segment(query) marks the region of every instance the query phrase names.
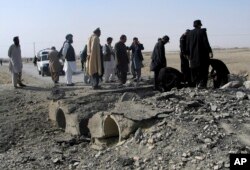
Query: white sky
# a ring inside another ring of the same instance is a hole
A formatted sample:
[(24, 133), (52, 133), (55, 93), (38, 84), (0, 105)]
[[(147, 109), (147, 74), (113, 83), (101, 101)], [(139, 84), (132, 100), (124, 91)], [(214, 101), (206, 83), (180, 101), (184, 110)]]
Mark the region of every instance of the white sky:
[(34, 57), (34, 52), (33, 43), (35, 43), (36, 51), (53, 46), (59, 49), (64, 41), (66, 34), (71, 33), (75, 36), (73, 45), (77, 54), (82, 50), (92, 32), (95, 28), (100, 27), (102, 31), (101, 40), (102, 46), (105, 42), (107, 37), (110, 36), (114, 38), (113, 44), (118, 41), (121, 34), (126, 34), (128, 38), (127, 45), (130, 45), (133, 37), (138, 37), (140, 41), (145, 47), (145, 51), (151, 51), (158, 38), (166, 34), (170, 37), (170, 43), (166, 47), (166, 51), (179, 50), (179, 38), (184, 31), (188, 28), (192, 29), (192, 24), (194, 20), (201, 19), (204, 27), (206, 27), (210, 43), (212, 47), (220, 47), (224, 48), (237, 47), (250, 47), (250, 14), (249, 9), (250, 5), (250, 1), (246, 0), (211, 0), (207, 1), (195, 0), (171, 0), (127, 0), (125, 1), (113, 0), (15, 0), (1, 0), (0, 13), (0, 35), (1, 39), (0, 46), (0, 57), (7, 57), (7, 52), (9, 47), (13, 42), (12, 40), (14, 36), (19, 35), (23, 57)]

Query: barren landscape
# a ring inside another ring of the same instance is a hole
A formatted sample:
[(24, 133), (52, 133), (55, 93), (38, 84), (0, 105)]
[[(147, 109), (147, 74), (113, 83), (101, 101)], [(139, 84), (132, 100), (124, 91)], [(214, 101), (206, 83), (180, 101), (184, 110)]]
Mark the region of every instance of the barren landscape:
[[(82, 74), (74, 75), (73, 79), (77, 84), (73, 87), (65, 86), (63, 77), (59, 77), (61, 84), (55, 88), (49, 77), (43, 77), (39, 76), (35, 67), (30, 63), (24, 63), (23, 80), (27, 87), (14, 89), (11, 84), (11, 76), (9, 72), (7, 63), (0, 67), (0, 169), (73, 169), (152, 169), (156, 170), (165, 169), (215, 169), (229, 169), (229, 153), (250, 153), (250, 90), (245, 87), (224, 89), (224, 90), (211, 88), (200, 90), (193, 88), (173, 89), (169, 92), (161, 93), (153, 91), (150, 86), (153, 73), (149, 72), (150, 53), (144, 53), (143, 80), (138, 88), (134, 87), (134, 83), (130, 81), (124, 89), (117, 89), (115, 84), (102, 84), (103, 89), (95, 91), (89, 86), (85, 85), (82, 80)], [(91, 134), (85, 135), (73, 135), (65, 132), (65, 128), (56, 122), (49, 119), (50, 105), (54, 96), (52, 92), (63, 93), (59, 101), (69, 101), (80, 114), (91, 113), (91, 117), (98, 112), (110, 112), (126, 104), (131, 103), (129, 107), (124, 107), (124, 113), (127, 112), (133, 116), (139, 116), (143, 120), (139, 128), (134, 129), (126, 138), (114, 144), (98, 144), (91, 138)], [(236, 49), (220, 49), (214, 50), (214, 58), (221, 59), (228, 67), (230, 72), (240, 77), (250, 75), (250, 49)], [(166, 47), (167, 66), (180, 69), (179, 52), (169, 52)], [(132, 103), (149, 109), (139, 113), (137, 108), (131, 107)], [(145, 118), (151, 109), (157, 113), (161, 111), (164, 113)], [(28, 68), (34, 68), (32, 74)]]

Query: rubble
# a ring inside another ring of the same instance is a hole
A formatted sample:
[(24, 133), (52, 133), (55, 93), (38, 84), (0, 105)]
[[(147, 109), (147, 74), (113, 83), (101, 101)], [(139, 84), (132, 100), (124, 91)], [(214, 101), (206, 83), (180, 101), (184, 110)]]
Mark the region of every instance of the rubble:
[[(1, 135), (0, 142), (0, 169), (101, 169), (219, 169), (230, 168), (229, 159), (229, 153), (250, 153), (249, 133), (250, 115), (249, 91), (243, 86), (237, 89), (206, 89), (198, 90), (194, 88), (173, 89), (169, 92), (163, 93), (152, 92), (149, 88), (140, 90), (118, 91), (99, 92), (92, 94), (81, 94), (81, 90), (73, 92), (78, 95), (72, 96), (70, 91), (65, 91), (65, 97), (47, 102), (47, 97), (51, 92), (45, 93), (42, 101), (26, 92), (20, 91), (11, 98), (0, 96), (0, 111), (2, 123), (0, 130)], [(112, 122), (121, 129), (110, 126), (119, 136), (109, 134), (108, 143), (103, 144), (103, 140), (108, 138), (98, 138), (100, 131), (92, 132), (105, 124), (105, 120)], [(49, 110), (55, 114), (60, 108), (63, 112), (66, 122), (56, 123), (56, 116), (51, 114), (48, 121)], [(77, 123), (69, 127), (77, 129), (77, 133), (67, 130), (69, 123), (68, 117), (76, 115)], [(92, 124), (93, 128), (88, 127), (89, 122), (101, 115), (100, 123)], [(6, 103), (13, 104), (13, 109), (7, 108)], [(31, 101), (36, 103), (36, 111), (31, 105)], [(55, 109), (48, 109), (48, 102), (51, 102), (50, 107)], [(127, 125), (131, 125), (129, 132)]]

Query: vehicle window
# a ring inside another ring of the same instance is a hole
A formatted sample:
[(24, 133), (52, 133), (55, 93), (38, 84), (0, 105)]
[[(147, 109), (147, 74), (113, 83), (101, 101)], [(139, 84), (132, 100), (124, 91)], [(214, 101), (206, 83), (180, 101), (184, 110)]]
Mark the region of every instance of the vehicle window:
[(42, 61), (47, 60), (48, 60), (48, 55), (42, 55)]

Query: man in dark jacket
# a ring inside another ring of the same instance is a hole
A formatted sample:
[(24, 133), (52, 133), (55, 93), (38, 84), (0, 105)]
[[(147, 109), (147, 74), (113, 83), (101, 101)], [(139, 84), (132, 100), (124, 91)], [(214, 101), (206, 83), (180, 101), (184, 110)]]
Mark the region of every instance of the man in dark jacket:
[(206, 29), (202, 28), (201, 29), (202, 24), (200, 20), (196, 20), (193, 25), (194, 29), (189, 32), (187, 40), (187, 54), (189, 57), (189, 65), (191, 69), (192, 80), (196, 85), (199, 88), (206, 88), (207, 84), (208, 77), (209, 61), (210, 56), (212, 59), (213, 55), (212, 50), (209, 43), (207, 36)]
[(127, 39), (126, 35), (122, 35), (120, 38), (120, 41), (115, 44), (115, 57), (117, 73), (118, 78), (120, 82), (119, 86), (121, 86), (126, 83), (127, 79), (127, 75), (128, 69), (129, 59), (127, 53), (127, 48), (125, 44), (125, 43)]
[(161, 69), (167, 66), (167, 63), (165, 55), (165, 49), (164, 45), (169, 42), (169, 38), (167, 35), (162, 38), (163, 39), (159, 39), (154, 48), (151, 58), (152, 62), (151, 60), (150, 70), (153, 71), (154, 71), (154, 88), (155, 90), (159, 90), (159, 87), (158, 76)]
[(181, 72), (182, 72), (184, 76), (184, 80), (185, 84), (187, 82), (189, 86), (192, 86), (191, 77), (191, 71), (189, 67), (189, 62), (186, 50), (187, 36), (190, 31), (188, 28), (185, 33), (180, 37), (180, 52), (181, 68)]
[(139, 42), (137, 37), (135, 37), (134, 36), (133, 41), (132, 45), (129, 48), (129, 50), (132, 50), (131, 65), (131, 70), (134, 70), (136, 78), (137, 78), (137, 84), (139, 83), (141, 76), (141, 69), (143, 65), (142, 63), (143, 59), (142, 50), (144, 50), (144, 45)]

